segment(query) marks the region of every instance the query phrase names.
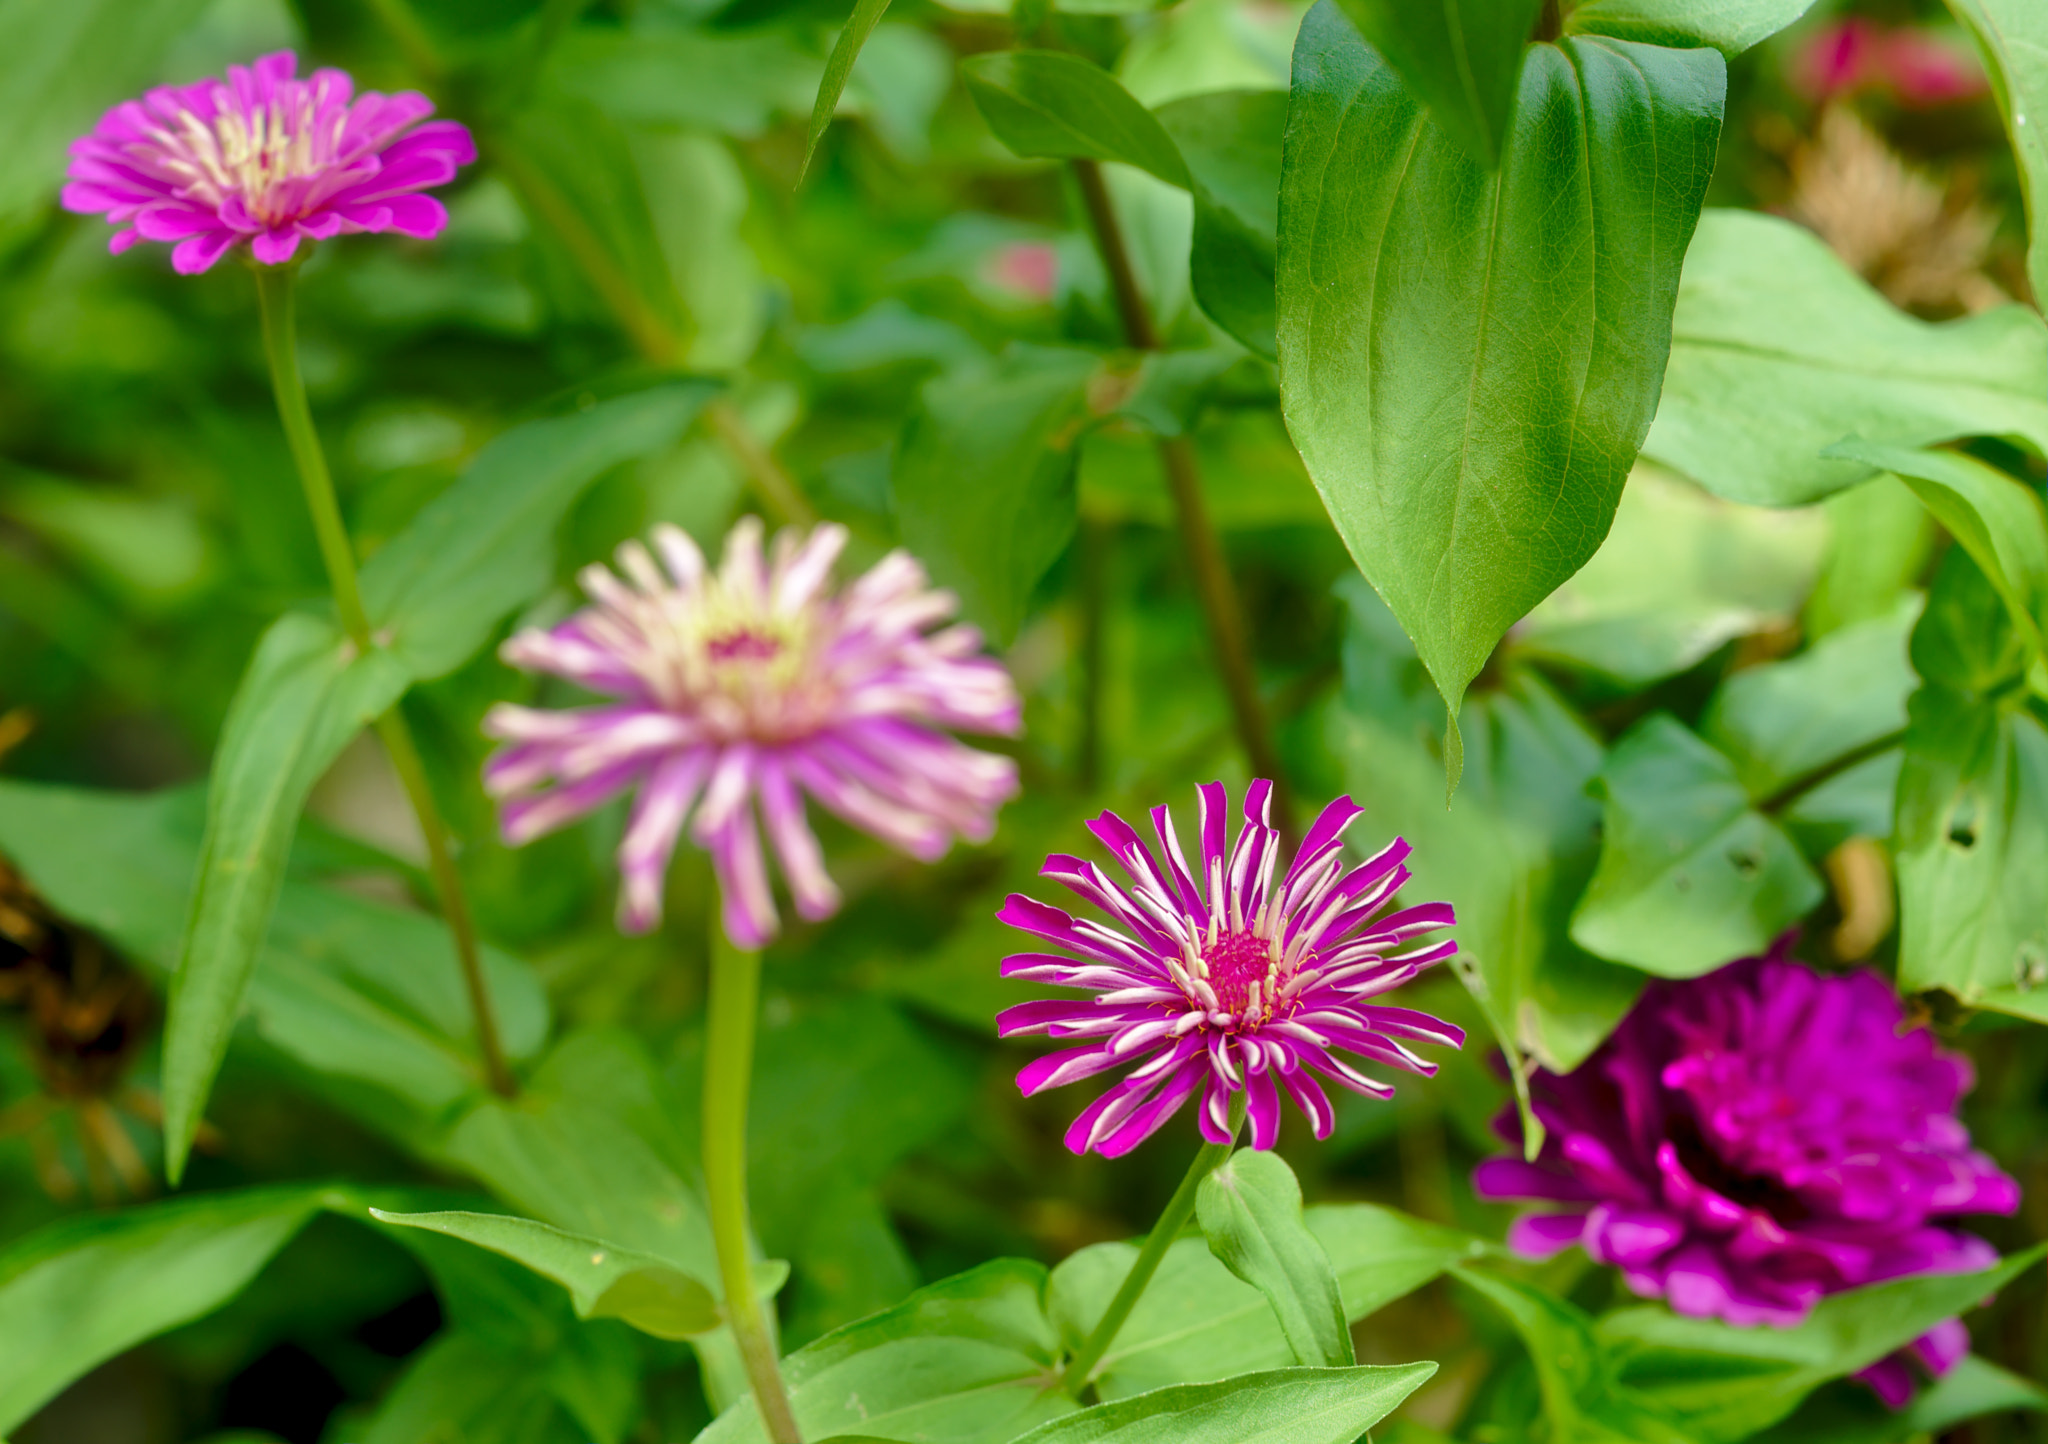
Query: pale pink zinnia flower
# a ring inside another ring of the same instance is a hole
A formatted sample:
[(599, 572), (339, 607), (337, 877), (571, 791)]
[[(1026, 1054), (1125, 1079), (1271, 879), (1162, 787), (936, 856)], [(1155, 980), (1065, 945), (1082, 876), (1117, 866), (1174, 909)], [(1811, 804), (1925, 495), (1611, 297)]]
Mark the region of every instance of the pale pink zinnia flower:
[(76, 213), (102, 214), (119, 227), (109, 246), (116, 255), (142, 240), (176, 242), (172, 265), (183, 274), (204, 273), (239, 241), (248, 240), (256, 261), (278, 265), (294, 257), (302, 238), (326, 239), (342, 233), (395, 231), (423, 239), (440, 233), (448, 217), (440, 202), (419, 192), (449, 182), (477, 153), (467, 128), (449, 121), (416, 124), (434, 111), (431, 101), (415, 92), (355, 95), (347, 73), (323, 68), (305, 80), (295, 79), (296, 56), (282, 52), (261, 58), (251, 67), (230, 67), (227, 79), (156, 89), (110, 110), (90, 134), (74, 142), (63, 206)]
[(734, 525), (715, 573), (686, 533), (665, 524), (652, 533), (655, 556), (636, 541), (619, 548), (620, 577), (599, 564), (584, 569), (581, 582), (593, 603), (551, 630), (525, 630), (503, 645), (504, 660), (619, 699), (616, 703), (571, 711), (500, 705), (485, 720), (486, 733), (509, 743), (488, 764), (485, 784), (504, 801), (502, 830), (515, 846), (562, 826), (628, 789), (640, 790), (620, 851), (620, 928), (641, 933), (658, 923), (666, 868), (685, 823), (710, 853), (724, 894), (724, 926), (736, 945), (755, 949), (774, 935), (778, 922), (756, 821), (756, 803), (800, 915), (813, 921), (833, 914), (841, 900), (806, 817), (806, 793), (843, 819), (924, 861), (936, 860), (957, 835), (980, 842), (992, 834), (995, 811), (1018, 790), (1013, 761), (966, 747), (937, 729), (1013, 735), (1021, 721), (1015, 688), (1001, 664), (981, 654), (982, 634), (964, 624), (929, 630), (953, 616), (956, 599), (931, 587), (919, 562), (900, 550), (836, 593), (830, 575), (848, 534), (837, 524), (777, 535), (772, 560), (763, 556), (761, 524), (750, 516)]
[(1245, 1092), (1253, 1148), (1270, 1149), (1278, 1137), (1283, 1089), (1323, 1139), (1333, 1130), (1334, 1112), (1315, 1075), (1367, 1096), (1386, 1099), (1394, 1089), (1354, 1068), (1345, 1052), (1428, 1076), (1437, 1071), (1400, 1040), (1460, 1047), (1463, 1031), (1425, 1013), (1380, 1004), (1382, 996), (1457, 950), (1450, 939), (1409, 947), (1409, 940), (1453, 925), (1451, 905), (1428, 902), (1390, 911), (1409, 874), (1399, 838), (1361, 865), (1347, 866), (1342, 836), (1361, 811), (1347, 796), (1330, 803), (1310, 829), (1289, 869), (1275, 882), (1281, 842), (1267, 815), (1273, 784), (1260, 779), (1247, 788), (1236, 846), (1227, 845), (1228, 792), (1220, 782), (1199, 787), (1198, 862), (1191, 867), (1166, 806), (1151, 811), (1157, 854), (1122, 817), (1105, 812), (1088, 826), (1131, 879), (1127, 888), (1082, 858), (1053, 854), (1041, 870), (1105, 914), (1108, 926), (1018, 894), (1009, 897), (998, 919), (1065, 952), (1018, 954), (1003, 961), (1001, 974), (1093, 993), (1091, 999), (1019, 1003), (998, 1017), (999, 1035), (1041, 1034), (1082, 1044), (1035, 1060), (1017, 1078), (1027, 1096), (1126, 1066), (1130, 1072), (1081, 1113), (1065, 1135), (1069, 1150), (1119, 1157), (1146, 1139), (1199, 1090), (1199, 1130), (1211, 1143), (1229, 1142), (1232, 1094)]

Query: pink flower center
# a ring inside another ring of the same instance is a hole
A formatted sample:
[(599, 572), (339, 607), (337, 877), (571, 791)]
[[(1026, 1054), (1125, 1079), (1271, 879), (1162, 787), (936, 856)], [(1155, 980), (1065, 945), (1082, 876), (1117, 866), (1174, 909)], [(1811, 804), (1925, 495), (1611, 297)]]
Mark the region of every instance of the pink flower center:
[(1223, 932), (1200, 948), (1201, 974), (1216, 997), (1218, 1009), (1233, 1016), (1239, 1027), (1254, 1027), (1271, 1016), (1282, 985), (1295, 970), (1285, 968), (1275, 956), (1272, 941), (1249, 930)]
[(778, 637), (745, 627), (739, 627), (730, 632), (709, 638), (705, 644), (707, 655), (715, 663), (773, 661), (783, 650), (784, 642)]

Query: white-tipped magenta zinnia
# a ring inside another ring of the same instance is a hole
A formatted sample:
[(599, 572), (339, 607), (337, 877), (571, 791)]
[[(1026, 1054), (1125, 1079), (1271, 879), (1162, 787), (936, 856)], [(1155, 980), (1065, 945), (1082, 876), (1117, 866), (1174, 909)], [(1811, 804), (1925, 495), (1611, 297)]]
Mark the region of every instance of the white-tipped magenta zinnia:
[(609, 705), (559, 711), (501, 704), (485, 720), (486, 733), (505, 742), (485, 771), (509, 843), (522, 844), (564, 825), (630, 788), (639, 792), (620, 850), (620, 928), (643, 933), (659, 921), (666, 868), (685, 825), (711, 855), (724, 897), (724, 926), (736, 946), (758, 949), (779, 925), (756, 818), (756, 805), (799, 915), (816, 921), (833, 913), (841, 901), (806, 815), (806, 793), (844, 820), (922, 860), (936, 860), (957, 836), (985, 841), (998, 808), (1018, 791), (1012, 760), (966, 747), (940, 729), (1009, 736), (1021, 722), (1014, 684), (971, 625), (946, 624), (958, 605), (951, 594), (931, 588), (918, 561), (894, 551), (850, 585), (835, 591), (831, 572), (848, 536), (837, 524), (780, 533), (766, 557), (761, 526), (751, 516), (733, 526), (716, 572), (685, 533), (667, 524), (618, 550), (619, 573), (595, 564), (580, 575), (591, 604), (550, 630), (524, 630), (503, 645), (504, 660), (618, 699)]

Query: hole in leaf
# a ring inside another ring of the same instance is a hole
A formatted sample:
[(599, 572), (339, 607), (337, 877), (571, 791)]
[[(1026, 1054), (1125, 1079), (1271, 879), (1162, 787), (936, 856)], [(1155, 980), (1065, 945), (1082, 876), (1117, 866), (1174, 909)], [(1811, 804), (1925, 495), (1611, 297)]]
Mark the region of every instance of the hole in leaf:
[(1762, 869), (1762, 858), (1754, 852), (1744, 849), (1735, 849), (1728, 853), (1729, 862), (1740, 875), (1746, 878), (1753, 877)]

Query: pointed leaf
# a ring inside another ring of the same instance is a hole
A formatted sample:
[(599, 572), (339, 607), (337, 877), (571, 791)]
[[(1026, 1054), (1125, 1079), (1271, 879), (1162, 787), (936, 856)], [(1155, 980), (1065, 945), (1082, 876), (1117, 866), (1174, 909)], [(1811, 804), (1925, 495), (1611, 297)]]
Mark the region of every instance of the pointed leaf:
[[(1057, 1388), (1057, 1344), (1041, 1303), (1046, 1273), (1041, 1265), (1021, 1260), (999, 1259), (921, 1290), (892, 1309), (838, 1329), (789, 1356), (782, 1365), (799, 1425), (806, 1439), (846, 1432), (892, 1440), (944, 1439), (951, 1444), (1002, 1444), (1043, 1421), (1074, 1411), (1077, 1405)], [(758, 1409), (743, 1395), (698, 1437), (698, 1444), (761, 1444), (767, 1439)]]
[(2042, 628), (2048, 617), (2048, 514), (2033, 487), (1974, 458), (1954, 452), (1905, 449), (1852, 439), (1831, 446), (1825, 455), (1850, 459), (1897, 474), (1966, 550), (2003, 599), (2021, 636), (2038, 655), (2043, 647)]
[(1342, 1368), (1356, 1362), (1344, 1304), (1328, 1255), (1303, 1220), (1300, 1187), (1290, 1167), (1275, 1153), (1242, 1148), (1204, 1179), (1198, 1192), (1197, 1215), (1212, 1252), (1236, 1276), (1262, 1291), (1270, 1304), (1298, 1364)]
[(1566, 15), (1565, 28), (1568, 33), (1596, 34), (1670, 47), (1713, 46), (1729, 60), (1791, 25), (1814, 6), (1815, 0), (1583, 0)]
[(1817, 904), (1824, 894), (1820, 880), (1779, 826), (1756, 810), (1731, 761), (1667, 715), (1648, 717), (1615, 745), (1593, 789), (1607, 804), (1600, 862), (1572, 918), (1571, 937), (1597, 955), (1665, 977), (1697, 977), (1738, 957), (1761, 953), (1782, 930)]
[(1751, 212), (1709, 210), (1685, 259), (1660, 410), (1643, 452), (1729, 500), (1772, 506), (1804, 505), (1871, 477), (1869, 464), (1822, 457), (1822, 450), (1850, 435), (1908, 448), (1977, 435), (2010, 438), (2039, 455), (2048, 452), (2048, 326), (2027, 307), (2009, 306), (1950, 322), (1928, 323), (1897, 309), (1848, 268), (1816, 235), (1788, 221)]
[(1949, 0), (1949, 7), (1976, 41), (2017, 157), (2021, 187), (2030, 227), (2029, 274), (2037, 301), (2048, 296), (2048, 10), (2033, 0)]
[(1343, 10), (1367, 41), (1385, 57), (1440, 129), (1478, 163), (1489, 169), (1498, 165), (1514, 125), (1517, 81), (1542, 0), (1337, 0)]
[(852, 14), (836, 40), (818, 87), (817, 97), (810, 119), (805, 148), (798, 176), (801, 181), (832, 118), (862, 47), (888, 7), (889, 0), (856, 0)]
[(1739, 1328), (1711, 1319), (1682, 1316), (1660, 1306), (1627, 1308), (1602, 1317), (1594, 1328), (1600, 1348), (1612, 1358), (1621, 1384), (1638, 1396), (1678, 1413), (1700, 1444), (1735, 1444), (1789, 1414), (1807, 1394), (1825, 1382), (1857, 1372), (1911, 1342), (1941, 1321), (1974, 1308), (2048, 1256), (2048, 1245), (2041, 1245), (1976, 1273), (1915, 1276), (1835, 1294), (1821, 1300), (1803, 1323), (1789, 1328)]
[(579, 1318), (615, 1317), (655, 1337), (678, 1341), (711, 1331), (722, 1321), (712, 1288), (658, 1258), (518, 1217), (468, 1212), (404, 1214), (371, 1209), (372, 1217), (394, 1226), (423, 1229), (456, 1238), (507, 1257), (562, 1285), (569, 1293)]
[(1969, 1420), (1991, 1414), (2022, 1410), (2048, 1411), (2048, 1389), (1970, 1354), (1943, 1375), (1920, 1387), (1905, 1408), (1894, 1412), (1865, 1387), (1844, 1384), (1812, 1397), (1798, 1412), (1771, 1429), (1755, 1436), (1755, 1444), (1906, 1444), (1912, 1440), (1940, 1436)]
[(347, 1208), (353, 1202), (337, 1190), (283, 1187), (235, 1193), (210, 1194), (65, 1219), (0, 1249), (0, 1334), (9, 1342), (0, 1353), (0, 1431), (14, 1430), (69, 1384), (137, 1343), (212, 1313), (237, 1295), (322, 1207)]
[(1462, 766), (1456, 707), (1505, 631), (1598, 550), (1657, 402), (1679, 269), (1713, 161), (1726, 78), (1719, 55), (1581, 38), (1533, 48), (1518, 91), (1516, 121), (1500, 171), (1489, 175), (1435, 130), (1390, 68), (1328, 2), (1302, 24), (1283, 168), (1278, 278), (1281, 391), (1289, 428), (1353, 556), (1415, 642), (1452, 715), (1445, 762), (1454, 781)]
[(1020, 156), (1121, 161), (1186, 190), (1191, 184), (1184, 160), (1160, 122), (1107, 72), (1077, 56), (1063, 52), (1024, 50), (993, 52), (968, 58), (961, 67), (969, 91), (999, 141)]
[(1437, 1371), (1434, 1362), (1389, 1366), (1297, 1368), (1243, 1375), (1211, 1383), (1180, 1385), (1103, 1404), (1020, 1435), (1014, 1444), (1215, 1444), (1352, 1444)]
[(1182, 98), (1160, 107), (1156, 114), (1184, 157), (1193, 180), (1194, 224), (1190, 258), (1191, 289), (1204, 312), (1248, 348), (1270, 359), (1276, 355), (1275, 264), (1282, 143), (1288, 104), (1285, 91), (1218, 91)]

